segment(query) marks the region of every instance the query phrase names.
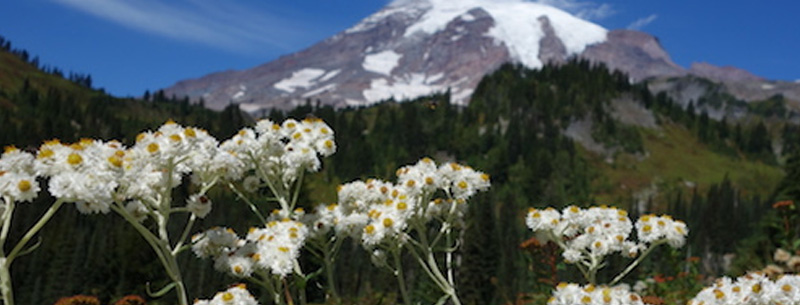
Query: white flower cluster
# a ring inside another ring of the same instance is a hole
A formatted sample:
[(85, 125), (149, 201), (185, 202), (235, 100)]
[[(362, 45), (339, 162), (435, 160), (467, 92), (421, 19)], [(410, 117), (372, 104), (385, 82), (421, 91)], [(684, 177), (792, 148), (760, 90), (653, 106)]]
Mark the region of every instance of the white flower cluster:
[(287, 185), (295, 181), (301, 172), (305, 170), (313, 172), (319, 170), (321, 163), (318, 156), (328, 157), (336, 151), (333, 130), (320, 119), (307, 119), (300, 121), (292, 119), (287, 119), (280, 125), (269, 120), (260, 120), (254, 128), (245, 128), (230, 139), (222, 143), (220, 148), (236, 158), (228, 161), (227, 167), (234, 171), (241, 173), (251, 170), (255, 170), (269, 179), (275, 178)]
[(590, 284), (583, 287), (577, 284), (571, 283), (560, 283), (547, 303), (547, 305), (570, 305), (583, 304), (600, 305), (604, 304), (615, 305), (624, 305), (628, 304), (635, 305), (643, 305), (644, 303), (639, 295), (630, 291), (627, 285), (620, 285), (611, 287), (601, 286), (596, 287)]
[(14, 147), (6, 147), (4, 152), (0, 158), (0, 196), (5, 199), (0, 199), (4, 203), (5, 200), (25, 202), (30, 202), (37, 196), (40, 189), (37, 180), (37, 176), (34, 170), (34, 158), (32, 154), (24, 152)]
[(543, 210), (532, 208), (527, 212), (526, 225), (537, 234), (543, 240), (554, 240), (564, 249), (563, 256), (566, 261), (571, 263), (592, 261), (597, 262), (599, 258), (616, 252), (620, 252), (629, 257), (634, 257), (650, 245), (658, 241), (664, 240), (674, 247), (680, 247), (684, 242), (688, 230), (682, 221), (674, 221), (668, 216), (644, 215), (635, 224), (639, 243), (629, 239), (634, 227), (626, 211), (611, 207), (592, 207), (588, 209), (581, 209), (575, 206), (570, 206), (560, 212), (552, 208), (547, 208)]
[(194, 305), (256, 305), (260, 304), (256, 300), (247, 290), (244, 284), (240, 284), (232, 287), (223, 292), (219, 292), (210, 300), (195, 300)]
[(220, 271), (229, 273), (237, 277), (249, 277), (256, 270), (266, 270), (283, 277), (295, 271), (298, 266), (297, 259), (308, 234), (308, 228), (302, 223), (287, 218), (280, 221), (271, 221), (263, 228), (251, 228), (245, 239), (240, 239), (233, 230), (222, 228), (213, 228), (202, 233), (197, 234), (192, 237), (192, 249), (198, 257), (203, 258), (212, 257), (215, 261), (215, 268)]
[(685, 239), (688, 233), (688, 229), (685, 223), (679, 220), (674, 220), (668, 215), (658, 216), (650, 214), (652, 215), (645, 215), (640, 217), (636, 223), (637, 235), (640, 241), (647, 243), (652, 243), (659, 240), (666, 240), (671, 246), (676, 248), (681, 247), (685, 244)]
[[(73, 144), (63, 144), (57, 140), (45, 142), (39, 149), (33, 167), (38, 175), (49, 178), (49, 192), (55, 197), (68, 202), (74, 202), (81, 213), (109, 212), (111, 202), (132, 200), (128, 211), (136, 211), (159, 202), (164, 192), (180, 184), (184, 175), (194, 172), (197, 176), (195, 183), (199, 184), (209, 182), (200, 176), (211, 178), (209, 174), (205, 174), (218, 154), (217, 141), (203, 130), (192, 128), (185, 128), (173, 122), (167, 122), (154, 132), (139, 133), (134, 147), (126, 148), (120, 143), (115, 141), (104, 142), (97, 140), (85, 139)], [(197, 210), (210, 209), (209, 205)]]
[(714, 305), (718, 304), (757, 305), (796, 305), (800, 304), (800, 276), (796, 275), (783, 275), (774, 281), (759, 273), (750, 273), (734, 280), (727, 277), (717, 280), (715, 284), (702, 290), (697, 296), (688, 302), (688, 305)]
[[(329, 209), (316, 209), (321, 213), (319, 226), (331, 227), (330, 219), (338, 232), (350, 233), (360, 231), (362, 242), (370, 248), (386, 240), (398, 240), (402, 242), (403, 233), (407, 228), (410, 221), (420, 221), (424, 223), (435, 218), (462, 212), (465, 201), (478, 192), (486, 190), (490, 185), (489, 176), (466, 166), (453, 163), (448, 163), (437, 166), (434, 161), (428, 158), (424, 158), (414, 165), (403, 167), (397, 170), (398, 182), (395, 184), (379, 180), (356, 181), (340, 186), (338, 193), (340, 206)], [(432, 199), (440, 192), (448, 199)]]

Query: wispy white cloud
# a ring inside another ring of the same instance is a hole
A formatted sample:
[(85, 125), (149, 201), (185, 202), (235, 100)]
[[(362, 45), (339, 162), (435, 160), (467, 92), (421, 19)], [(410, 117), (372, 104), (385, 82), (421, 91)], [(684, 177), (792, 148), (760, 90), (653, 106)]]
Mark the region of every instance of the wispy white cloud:
[(286, 41), (300, 33), (296, 24), (275, 16), (270, 16), (239, 5), (232, 1), (192, 0), (165, 1), (149, 0), (52, 0), (58, 3), (133, 29), (147, 32), (170, 38), (201, 43), (223, 49), (248, 52), (265, 47), (291, 48)]
[(609, 3), (600, 3), (592, 1), (572, 0), (535, 0), (534, 2), (545, 4), (559, 8), (569, 12), (580, 18), (595, 21), (605, 19), (617, 13)]
[(627, 29), (634, 30), (639, 30), (653, 22), (658, 18), (657, 14), (652, 14), (648, 16), (638, 19), (627, 26)]

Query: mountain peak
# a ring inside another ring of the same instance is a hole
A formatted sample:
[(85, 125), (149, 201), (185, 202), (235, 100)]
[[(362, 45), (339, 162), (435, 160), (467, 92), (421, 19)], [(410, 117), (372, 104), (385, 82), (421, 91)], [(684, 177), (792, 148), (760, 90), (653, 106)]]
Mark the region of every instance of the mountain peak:
[(609, 30), (554, 7), (534, 2), (520, 0), (397, 0), (342, 32), (301, 51), (248, 70), (216, 73), (198, 79), (182, 81), (164, 91), (169, 95), (188, 96), (193, 100), (203, 99), (210, 108), (221, 109), (231, 103), (237, 103), (248, 112), (271, 108), (288, 109), (312, 99), (337, 107), (367, 105), (391, 98), (400, 100), (449, 91), (451, 102), (465, 105), (483, 76), (507, 62), (519, 63), (529, 68), (538, 68), (549, 62), (561, 62), (574, 55), (627, 73), (635, 81), (657, 76), (681, 76), (690, 72), (673, 62), (655, 37), (641, 32), (625, 30)]

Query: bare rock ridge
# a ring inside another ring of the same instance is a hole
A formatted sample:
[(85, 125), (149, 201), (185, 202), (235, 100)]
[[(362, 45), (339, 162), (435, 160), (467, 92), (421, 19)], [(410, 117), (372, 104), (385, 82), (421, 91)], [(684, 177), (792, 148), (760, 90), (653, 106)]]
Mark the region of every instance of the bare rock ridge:
[[(735, 86), (739, 97), (760, 97), (766, 81), (743, 70), (730, 67), (717, 67), (702, 62), (685, 69), (674, 63), (655, 37), (642, 32), (626, 30), (608, 30), (551, 6), (523, 1), (460, 0), (411, 0), (394, 2), (350, 28), (306, 49), (247, 70), (216, 72), (199, 78), (180, 81), (165, 90), (166, 95), (187, 96), (193, 101), (204, 100), (208, 108), (219, 109), (236, 102), (244, 111), (253, 112), (273, 108), (288, 109), (312, 99), (338, 107), (368, 105), (387, 99), (408, 99), (449, 90), (453, 103), (465, 104), (482, 77), (506, 62), (516, 62), (531, 68), (538, 68), (549, 62), (559, 63), (575, 55), (629, 74), (634, 82), (650, 78), (696, 75), (725, 83), (759, 83), (751, 86)], [(782, 83), (769, 93), (787, 92), (789, 97), (799, 95), (800, 85)]]
[(687, 74), (687, 71), (673, 62), (668, 54), (661, 46), (656, 38), (643, 32), (628, 30), (613, 30), (608, 33), (607, 41), (589, 46), (581, 56), (595, 62), (605, 63), (609, 68), (625, 72), (636, 81), (658, 76), (681, 76)]

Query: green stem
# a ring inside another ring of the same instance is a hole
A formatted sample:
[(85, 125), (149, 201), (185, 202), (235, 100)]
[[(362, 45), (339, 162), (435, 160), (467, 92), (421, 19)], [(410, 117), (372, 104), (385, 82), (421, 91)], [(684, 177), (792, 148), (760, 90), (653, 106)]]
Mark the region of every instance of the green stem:
[(178, 297), (178, 304), (183, 305), (189, 305), (188, 301), (186, 289), (181, 277), (176, 257), (170, 249), (169, 241), (158, 237), (141, 224), (120, 205), (116, 204), (112, 204), (111, 208), (120, 215), (133, 226), (148, 243), (154, 251), (165, 269), (169, 278), (173, 281)]
[(228, 183), (228, 187), (241, 199), (249, 206), (252, 211), (259, 219), (265, 226), (268, 222), (265, 217), (261, 214), (257, 207), (240, 191), (231, 183)]
[(4, 258), (0, 258), (0, 291), (2, 294), (3, 305), (14, 305), (13, 289), (12, 285), (9, 265), (7, 265)]
[(185, 228), (184, 229), (183, 233), (182, 233), (178, 242), (173, 248), (171, 252), (171, 255), (176, 256), (182, 249), (183, 244), (188, 237), (196, 219), (196, 215), (195, 214), (191, 214)]
[(41, 230), (44, 226), (52, 217), (64, 203), (63, 199), (58, 199), (46, 212), (33, 227), (30, 228), (12, 250), (6, 258), (6, 266), (10, 266), (13, 261), (19, 253), (27, 244), (30, 239)]
[(401, 249), (396, 247), (391, 252), (394, 259), (394, 274), (398, 281), (399, 289), (403, 299), (404, 305), (411, 305), (411, 299), (408, 292), (405, 282), (405, 278), (402, 265)]
[(435, 277), (434, 280), (440, 283), (440, 287), (447, 296), (448, 294), (455, 305), (461, 305), (460, 299), (458, 297), (454, 285), (444, 276), (437, 263), (432, 249), (428, 241), (425, 227), (417, 222), (416, 229), (420, 238), (421, 249), (426, 258), (425, 262), (433, 275)]
[(325, 265), (329, 297), (337, 301), (339, 300), (338, 292), (335, 285), (334, 272), (334, 255), (337, 251), (337, 246), (340, 242), (341, 239), (334, 236), (334, 240), (333, 245), (330, 249), (326, 246), (331, 243), (326, 243), (323, 247), (322, 251), (323, 253), (323, 260)]
[(10, 228), (11, 221), (15, 207), (15, 202), (10, 198), (3, 198), (3, 201), (6, 202), (6, 206), (2, 216), (3, 223), (2, 227), (2, 231), (0, 231), (0, 251), (4, 251), (4, 248)]
[(615, 277), (609, 285), (613, 286), (621, 280), (636, 267), (638, 266), (638, 264), (658, 246), (667, 242), (665, 239), (654, 242), (648, 249), (647, 249), (635, 260), (629, 265), (628, 265), (626, 269)]
[(2, 294), (3, 304), (6, 305), (14, 305), (13, 289), (10, 271), (10, 264), (6, 264), (6, 257), (4, 247), (10, 227), (11, 220), (15, 206), (14, 201), (9, 198), (3, 198), (6, 203), (6, 207), (2, 216), (3, 223), (2, 230), (0, 233), (0, 255), (3, 255), (0, 259), (0, 293)]

